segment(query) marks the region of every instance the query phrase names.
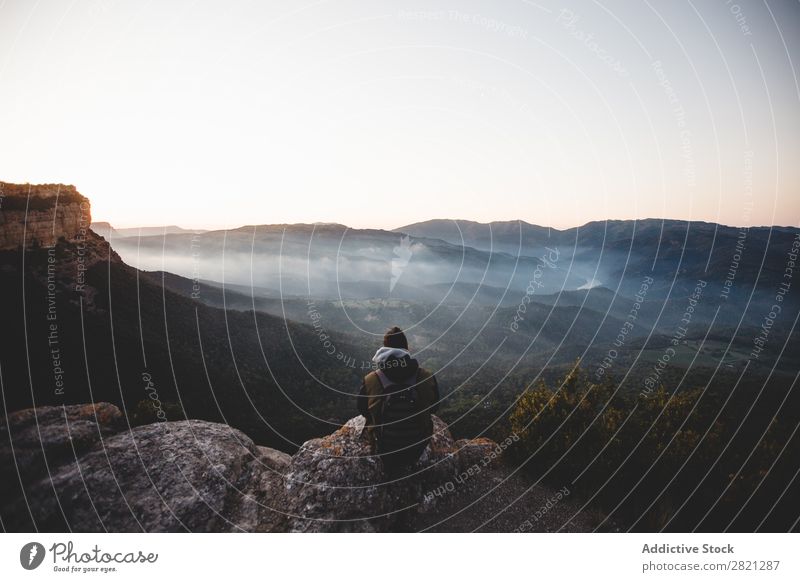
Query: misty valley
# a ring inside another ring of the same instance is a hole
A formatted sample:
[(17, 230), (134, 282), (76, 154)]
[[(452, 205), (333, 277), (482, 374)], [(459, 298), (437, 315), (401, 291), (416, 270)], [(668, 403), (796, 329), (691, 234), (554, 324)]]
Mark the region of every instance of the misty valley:
[[(148, 280), (210, 306), (243, 312), (261, 312), (313, 328), (325, 364), (340, 372), (368, 367), (373, 347), (390, 323), (406, 330), (416, 354), (436, 370), (448, 395), (445, 405), (466, 435), (487, 428), (469, 418), (485, 413), (491, 419), (502, 415), (528, 383), (539, 377), (554, 382), (577, 362), (596, 382), (611, 376), (627, 394), (652, 390), (656, 383), (672, 389), (742, 382), (760, 386), (764, 377), (783, 387), (794, 378), (797, 300), (786, 294), (779, 317), (770, 317), (776, 296), (780, 296), (787, 264), (797, 252), (797, 229), (738, 229), (705, 223), (649, 220), (594, 223), (562, 232), (521, 222), (482, 224), (453, 221), (432, 221), (389, 231), (351, 229), (341, 225), (269, 225), (200, 233), (174, 233), (112, 237), (113, 246), (126, 262), (144, 271)], [(666, 348), (674, 343), (667, 366), (662, 364)], [(769, 336), (759, 348), (764, 325), (769, 325)]]

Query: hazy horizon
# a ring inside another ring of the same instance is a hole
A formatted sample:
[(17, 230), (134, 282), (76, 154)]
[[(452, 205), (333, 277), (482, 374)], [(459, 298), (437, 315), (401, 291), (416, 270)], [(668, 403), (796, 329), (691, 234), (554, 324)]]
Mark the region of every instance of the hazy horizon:
[[(491, 223), (511, 223), (520, 221), (533, 226), (561, 231), (582, 227), (594, 222), (609, 222), (627, 220), (640, 222), (651, 220), (667, 222), (672, 221), (685, 221), (685, 219), (675, 218), (648, 217), (627, 219), (611, 218), (593, 220), (578, 224), (574, 224), (562, 227), (532, 222), (521, 219), (499, 220), (485, 222), (464, 218), (454, 218), (439, 217), (420, 220), (414, 223), (406, 223), (394, 226), (378, 227), (368, 225), (358, 226), (345, 223), (329, 221), (301, 222), (284, 223), (278, 222), (253, 222), (225, 227), (204, 226), (166, 223), (119, 225), (101, 218), (93, 219), (91, 223), (108, 223), (116, 229), (176, 227), (189, 231), (233, 230), (253, 226), (270, 226), (285, 225), (289, 226), (310, 225), (339, 225), (352, 229), (363, 230), (372, 229), (377, 230), (394, 231), (410, 225), (434, 221), (471, 222), (481, 225), (487, 225)], [(725, 227), (738, 228), (746, 227), (751, 228), (800, 228), (800, 224), (730, 224), (707, 221), (699, 219), (691, 219), (691, 222), (706, 222)]]

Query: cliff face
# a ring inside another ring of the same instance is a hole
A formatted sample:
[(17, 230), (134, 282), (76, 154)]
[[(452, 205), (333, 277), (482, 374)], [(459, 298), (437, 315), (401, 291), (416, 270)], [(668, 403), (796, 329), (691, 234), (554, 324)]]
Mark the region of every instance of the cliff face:
[[(58, 184), (45, 184), (37, 185), (0, 182), (0, 252), (4, 257), (3, 261), (5, 270), (15, 270), (24, 264), (24, 271), (19, 274), (33, 276), (54, 292), (78, 292), (82, 295), (87, 309), (94, 309), (95, 288), (86, 284), (86, 274), (91, 267), (100, 262), (121, 262), (119, 256), (102, 237), (91, 230), (91, 207), (89, 199), (80, 194), (74, 186)], [(19, 251), (25, 251), (24, 261), (18, 262)], [(71, 297), (72, 302), (77, 302), (77, 297)]]
[(71, 243), (86, 237), (91, 223), (90, 201), (78, 192), (74, 186), (58, 184), (29, 185), (0, 182), (0, 250), (13, 250), (22, 247), (27, 248), (34, 244), (43, 247), (51, 247), (62, 238)]

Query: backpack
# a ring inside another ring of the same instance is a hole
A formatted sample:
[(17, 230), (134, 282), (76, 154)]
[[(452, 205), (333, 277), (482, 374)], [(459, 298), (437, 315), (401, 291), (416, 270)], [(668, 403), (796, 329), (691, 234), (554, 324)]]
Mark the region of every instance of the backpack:
[(416, 374), (409, 384), (393, 384), (381, 370), (375, 372), (382, 383), (384, 396), (382, 400), (380, 417), (381, 421), (378, 427), (376, 436), (379, 453), (389, 453), (417, 445), (421, 442), (426, 442), (426, 436), (423, 425), (418, 420), (423, 414), (421, 403), (416, 386), (417, 380)]

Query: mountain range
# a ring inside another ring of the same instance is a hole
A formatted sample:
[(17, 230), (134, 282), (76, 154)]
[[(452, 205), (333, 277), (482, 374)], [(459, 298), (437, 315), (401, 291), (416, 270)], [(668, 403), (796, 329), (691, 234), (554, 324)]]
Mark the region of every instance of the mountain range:
[(769, 322), (771, 337), (757, 358), (751, 356), (762, 325), (770, 313), (800, 232), (791, 228), (737, 228), (701, 222), (648, 220), (599, 222), (561, 231), (518, 222), (482, 224), (463, 221), (432, 221), (405, 226), (395, 231), (350, 228), (339, 224), (252, 225), (231, 230), (135, 237), (114, 240), (114, 247), (126, 261), (144, 270), (148, 278), (182, 295), (216, 308), (265, 313), (336, 335), (360, 349), (345, 361), (368, 366), (371, 349), (390, 323), (406, 328), (416, 353), (438, 372), (447, 393), (444, 411), (452, 410), (468, 435), (479, 429), (475, 411), (501, 415), (532, 377), (555, 378), (579, 360), (599, 376), (609, 353), (615, 354), (608, 373), (623, 381), (623, 390), (639, 392), (668, 345), (679, 334), (679, 350), (659, 381), (669, 384), (735, 383), (745, 368), (749, 372), (742, 382), (757, 385), (772, 372), (771, 382), (788, 383), (798, 359), (791, 347), (798, 341), (794, 320), (799, 308), (796, 294), (786, 294), (781, 317)]

